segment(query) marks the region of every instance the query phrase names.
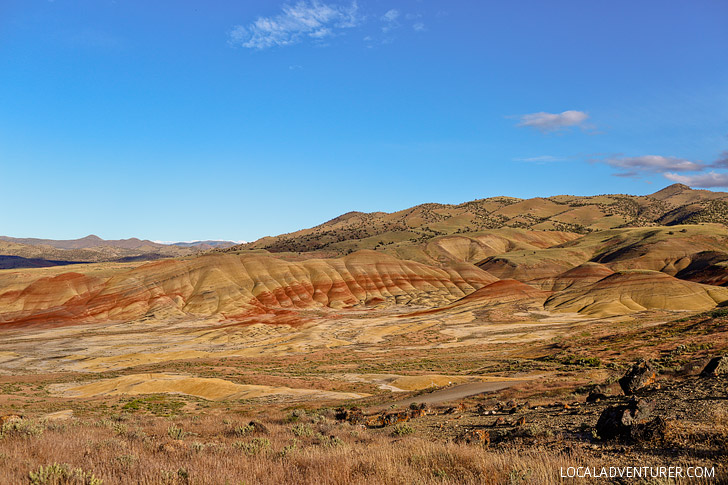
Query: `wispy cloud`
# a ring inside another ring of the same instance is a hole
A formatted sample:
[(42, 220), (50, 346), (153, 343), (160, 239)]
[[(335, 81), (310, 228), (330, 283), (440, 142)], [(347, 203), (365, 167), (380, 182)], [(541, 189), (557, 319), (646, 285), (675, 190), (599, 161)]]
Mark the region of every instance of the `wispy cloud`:
[(397, 28), (400, 26), (398, 19), (400, 16), (400, 12), (396, 9), (389, 9), (381, 18), (382, 23), (383, 21), (382, 30), (385, 33)]
[(400, 14), (398, 10), (394, 9), (390, 9), (382, 16), (382, 20), (386, 22), (393, 22), (397, 20), (398, 17), (399, 19)]
[(556, 131), (571, 127), (578, 126), (586, 127), (585, 123), (589, 116), (588, 114), (582, 111), (570, 110), (559, 113), (540, 112), (522, 115), (518, 126), (534, 128), (544, 132), (549, 132)]
[(728, 169), (728, 151), (723, 151), (720, 155), (714, 162), (708, 165), (709, 168), (711, 168)]
[(412, 27), (416, 31), (421, 32), (426, 30), (425, 24), (422, 22), (415, 22)]
[(568, 160), (563, 157), (559, 157), (548, 155), (543, 155), (541, 156), (532, 157), (524, 158), (515, 158), (514, 161), (524, 162), (539, 163), (543, 163), (560, 162)]
[(667, 179), (693, 187), (705, 188), (728, 187), (728, 173), (718, 173), (711, 171), (712, 172), (692, 175), (682, 175), (674, 173), (665, 173), (664, 175)]
[(281, 14), (271, 17), (260, 17), (248, 26), (236, 25), (229, 34), (229, 40), (231, 44), (253, 49), (261, 49), (296, 44), (307, 38), (317, 41), (336, 35), (337, 31), (357, 26), (361, 19), (358, 14), (358, 5), (355, 1), (348, 5), (328, 4), (315, 0), (298, 2), (293, 5), (283, 5)]
[(704, 165), (684, 159), (675, 157), (669, 157), (654, 155), (643, 155), (645, 156), (611, 158), (607, 159), (605, 163), (615, 168), (629, 171), (631, 173), (647, 172), (656, 173), (663, 173), (668, 171), (685, 172), (697, 171), (703, 169)]
[(620, 170), (612, 176), (638, 178), (649, 175), (659, 174), (672, 181), (695, 187), (705, 188), (722, 187), (728, 187), (728, 173), (715, 171), (705, 172), (710, 169), (728, 169), (728, 151), (724, 152), (712, 163), (705, 163), (672, 156), (646, 155), (633, 157), (613, 156), (605, 156), (591, 160), (592, 162), (603, 163)]

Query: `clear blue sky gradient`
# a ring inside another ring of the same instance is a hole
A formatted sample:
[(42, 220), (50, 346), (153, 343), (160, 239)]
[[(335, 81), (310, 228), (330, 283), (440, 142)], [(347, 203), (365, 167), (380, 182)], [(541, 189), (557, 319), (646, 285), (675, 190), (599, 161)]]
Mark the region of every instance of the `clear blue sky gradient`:
[[(358, 1), (355, 26), (336, 27), (321, 41), (307, 35), (267, 48), (246, 47), (229, 36), (238, 25), (248, 30), (258, 18), (277, 19), (291, 2), (266, 1), (0, 0), (0, 234), (22, 237), (77, 238), (93, 232), (104, 238), (138, 237), (159, 240), (225, 239), (250, 240), (312, 226), (348, 211), (393, 211), (426, 202), (454, 203), (498, 195), (528, 197), (560, 194), (651, 193), (673, 182), (649, 169), (621, 178), (607, 160), (652, 155), (709, 164), (728, 149), (728, 3), (722, 0), (670, 1)], [(518, 124), (525, 113), (583, 111), (589, 118), (581, 125), (545, 132)], [(321, 0), (317, 7), (351, 8), (351, 1)], [(398, 14), (392, 23), (382, 17), (391, 9)]]

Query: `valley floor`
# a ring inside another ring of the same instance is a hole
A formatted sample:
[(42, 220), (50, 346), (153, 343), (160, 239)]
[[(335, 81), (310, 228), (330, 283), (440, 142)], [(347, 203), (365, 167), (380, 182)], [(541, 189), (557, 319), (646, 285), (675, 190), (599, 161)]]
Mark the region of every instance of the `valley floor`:
[[(728, 312), (718, 309), (703, 313), (653, 311), (612, 318), (592, 318), (568, 314), (551, 314), (527, 305), (499, 316), (497, 309), (461, 309), (444, 312), (414, 311), (394, 307), (368, 310), (310, 311), (294, 326), (244, 322), (233, 325), (186, 320), (28, 330), (5, 330), (0, 349), (0, 415), (22, 415), (22, 420), (9, 417), (0, 434), (0, 483), (29, 483), (31, 473), (79, 475), (74, 483), (91, 483), (90, 473), (108, 483), (552, 483), (585, 483), (560, 477), (561, 470), (574, 466), (712, 466), (722, 481), (728, 476), (728, 396), (725, 378), (704, 379), (697, 376), (709, 357), (728, 351)], [(615, 381), (639, 357), (651, 359), (660, 370), (659, 386), (645, 392), (645, 397), (658, 403), (656, 412), (678, 427), (648, 442), (602, 440), (594, 429), (603, 408), (628, 401), (615, 387)], [(340, 419), (335, 409), (357, 407), (373, 419), (385, 412), (405, 412), (421, 403), (428, 410), (409, 420), (378, 428)], [(608, 394), (600, 402), (586, 403), (586, 397), (600, 383)], [(485, 442), (477, 430), (488, 433)]]

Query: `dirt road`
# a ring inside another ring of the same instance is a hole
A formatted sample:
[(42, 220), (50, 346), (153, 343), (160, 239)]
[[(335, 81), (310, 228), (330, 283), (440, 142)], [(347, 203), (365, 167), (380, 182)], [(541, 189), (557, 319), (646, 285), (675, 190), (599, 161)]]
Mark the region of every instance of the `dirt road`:
[(463, 399), (463, 398), (483, 393), (501, 390), (527, 381), (525, 380), (510, 380), (504, 381), (476, 382), (458, 385), (444, 389), (394, 402), (389, 405), (379, 406), (374, 409), (385, 409), (392, 404), (396, 404), (400, 408), (405, 407), (414, 402), (418, 403), (435, 404)]

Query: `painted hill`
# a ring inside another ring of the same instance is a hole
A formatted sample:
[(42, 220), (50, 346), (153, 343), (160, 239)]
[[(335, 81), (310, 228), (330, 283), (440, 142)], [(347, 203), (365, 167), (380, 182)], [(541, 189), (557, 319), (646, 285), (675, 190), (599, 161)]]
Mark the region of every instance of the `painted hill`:
[(282, 310), (321, 308), (363, 307), (386, 304), (437, 306), (456, 300), (496, 280), (492, 275), (471, 265), (455, 266), (446, 269), (436, 268), (412, 261), (405, 261), (372, 251), (361, 251), (339, 259), (320, 260), (312, 259), (297, 263), (262, 255), (211, 255), (185, 260), (168, 260), (150, 263), (131, 269), (120, 269), (104, 276), (72, 272), (38, 278), (33, 275), (20, 276), (16, 273), (0, 274), (0, 322), (56, 324), (105, 321), (128, 321), (152, 316), (160, 318), (188, 316), (232, 320), (253, 315), (272, 314)]
[[(510, 315), (525, 308), (538, 311), (578, 313), (594, 316), (609, 316), (656, 310), (705, 310), (728, 301), (728, 228), (720, 223), (656, 225), (656, 221), (675, 209), (721, 202), (726, 194), (693, 190), (676, 184), (649, 196), (554, 197), (525, 200), (496, 198), (455, 206), (422, 206), (393, 214), (348, 213), (318, 228), (192, 256), (198, 248), (157, 245), (148, 253), (145, 245), (133, 249), (105, 246), (68, 249), (0, 241), (0, 248), (25, 260), (26, 266), (42, 266), (43, 257), (48, 265), (82, 261), (127, 261), (120, 263), (0, 272), (0, 322), (5, 324), (62, 325), (75, 323), (189, 318), (207, 321), (290, 324), (308, 321), (307, 312), (411, 305), (415, 311), (467, 311), (500, 306), (502, 315)], [(565, 214), (583, 214), (588, 211), (613, 211), (580, 232), (557, 230), (554, 221), (564, 220)], [(541, 220), (528, 227), (501, 227), (473, 230), (473, 220), (494, 220), (494, 213), (508, 221)], [(626, 212), (613, 212), (626, 206), (642, 208), (633, 213), (635, 227), (608, 227), (619, 218), (623, 223)], [(375, 238), (383, 241), (370, 249), (353, 250)], [(289, 244), (301, 244), (301, 252), (290, 252)], [(319, 247), (318, 243), (335, 236), (335, 242)], [(141, 264), (143, 258), (165, 260)], [(98, 244), (98, 238), (88, 237), (90, 245)], [(387, 232), (364, 237), (385, 227)], [(427, 236), (405, 238), (425, 231)]]

